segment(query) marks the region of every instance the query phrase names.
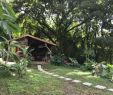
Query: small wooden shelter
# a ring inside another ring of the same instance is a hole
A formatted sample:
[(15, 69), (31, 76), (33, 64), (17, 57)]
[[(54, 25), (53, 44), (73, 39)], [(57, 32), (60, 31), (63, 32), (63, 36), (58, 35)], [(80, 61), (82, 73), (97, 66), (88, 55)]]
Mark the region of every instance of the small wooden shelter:
[[(56, 46), (56, 45), (50, 42), (44, 40), (37, 37), (35, 37), (30, 35), (26, 35), (24, 36), (16, 39), (16, 42), (17, 40), (20, 44), (21, 45), (30, 47), (28, 49), (29, 53), (30, 51), (32, 61), (39, 62), (48, 62), (50, 60), (51, 56), (51, 51), (52, 47)], [(20, 49), (18, 48), (16, 48), (16, 52), (20, 51)]]

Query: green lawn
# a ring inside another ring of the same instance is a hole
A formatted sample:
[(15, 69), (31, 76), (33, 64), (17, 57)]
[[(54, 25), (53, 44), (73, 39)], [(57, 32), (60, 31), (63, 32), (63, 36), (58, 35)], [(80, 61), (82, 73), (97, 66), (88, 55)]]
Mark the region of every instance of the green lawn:
[(24, 77), (20, 79), (19, 78), (11, 77), (7, 77), (5, 74), (7, 73), (2, 71), (0, 73), (0, 86), (1, 88), (0, 95), (64, 95), (64, 93), (62, 89), (61, 91), (62, 87), (61, 81), (58, 80), (42, 73), (35, 69), (29, 69), (28, 72), (27, 76)]
[[(71, 82), (67, 82), (61, 79), (61, 80), (51, 76), (44, 74), (40, 72), (36, 69), (35, 68), (32, 68), (28, 69), (27, 75), (20, 79), (16, 77), (12, 77), (8, 75), (8, 73), (3, 70), (0, 70), (0, 95), (113, 95), (113, 93), (107, 91), (99, 90), (98, 90), (94, 88), (90, 88), (81, 84), (74, 84), (70, 81)], [(76, 69), (61, 67), (59, 67), (51, 65), (47, 65), (45, 66), (46, 70), (57, 73), (61, 75), (73, 77), (72, 76), (78, 76), (80, 75), (76, 75), (70, 74), (71, 71), (76, 70)], [(84, 77), (85, 79), (85, 76)]]
[[(85, 82), (89, 82), (93, 83), (93, 86), (98, 85), (102, 85), (107, 87), (108, 88), (113, 88), (113, 82), (112, 82), (109, 80), (94, 76), (92, 76), (91, 72), (79, 69), (80, 68), (74, 68), (70, 67), (58, 66), (52, 65), (48, 64), (50, 65), (46, 65), (45, 64), (44, 69), (50, 72), (52, 72), (56, 74), (58, 74), (62, 76), (68, 77), (73, 79), (77, 79), (82, 81)], [(106, 95), (108, 94), (104, 94), (102, 95)], [(109, 93), (108, 95), (110, 95)]]

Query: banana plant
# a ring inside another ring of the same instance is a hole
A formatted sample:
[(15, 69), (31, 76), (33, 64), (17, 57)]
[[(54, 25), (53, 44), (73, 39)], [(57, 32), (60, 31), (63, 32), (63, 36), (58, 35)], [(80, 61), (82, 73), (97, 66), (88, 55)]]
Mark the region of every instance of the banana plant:
[[(7, 55), (6, 58), (6, 62), (8, 60), (8, 56), (11, 55), (10, 50), (11, 45), (14, 45), (14, 41), (11, 40), (13, 35), (12, 34), (12, 33), (20, 31), (19, 27), (16, 23), (16, 15), (11, 6), (11, 5), (3, 0), (0, 0), (0, 45), (1, 51), (5, 53)], [(12, 54), (15, 55), (17, 54)], [(5, 50), (4, 48), (5, 46)]]
[[(15, 33), (13, 32), (19, 32), (20, 30), (20, 29), (16, 23), (16, 16), (12, 8), (9, 4), (4, 1), (0, 1), (0, 53), (3, 59), (4, 57), (5, 61), (5, 64), (1, 64), (4, 65), (5, 68), (10, 71), (10, 70), (14, 70), (19, 76), (22, 76), (23, 72), (25, 72), (27, 65), (28, 62), (26, 58), (27, 56), (27, 48), (25, 49), (21, 48), (17, 42), (12, 39), (13, 38), (12, 36), (14, 35), (11, 35)], [(25, 58), (21, 59), (20, 59), (18, 54), (16, 54), (16, 52), (11, 49), (14, 48), (16, 47), (20, 48), (25, 56)], [(8, 67), (7, 65), (7, 61), (8, 63), (9, 59), (11, 59), (16, 63), (18, 63), (10, 66), (12, 67)]]
[(1, 34), (2, 36), (6, 36), (7, 34), (7, 38), (8, 36), (10, 40), (12, 38), (12, 34), (13, 32), (17, 32), (20, 31), (19, 27), (16, 23), (16, 15), (12, 8), (10, 4), (9, 4), (4, 1), (0, 1), (0, 30), (2, 30)]
[[(14, 73), (16, 75), (21, 78), (25, 73), (26, 75), (26, 70), (29, 62), (28, 58), (29, 59), (28, 57), (29, 53), (28, 55), (29, 51), (28, 53), (28, 47), (24, 48), (21, 47), (21, 45), (19, 45), (17, 41), (9, 40), (5, 39), (7, 38), (2, 37), (3, 40), (5, 40), (1, 42), (0, 45), (0, 53), (2, 54), (2, 58), (6, 59), (5, 60), (5, 63), (1, 64), (0, 65), (5, 68), (5, 70), (9, 71), (10, 73)], [(15, 48), (16, 48), (16, 47), (21, 49), (23, 55), (22, 59), (19, 55), (20, 54), (18, 54), (14, 51), (11, 49)], [(12, 61), (16, 63), (14, 64), (8, 65), (7, 63), (9, 60), (14, 60)], [(8, 46), (6, 48), (8, 49), (4, 49), (5, 45)]]
[(20, 61), (19, 60), (18, 55), (17, 57), (16, 51), (15, 53), (12, 49), (17, 47), (21, 48), (18, 44), (18, 42), (10, 40), (9, 40), (4, 37), (0, 37), (1, 38), (2, 38), (2, 42), (0, 42), (0, 50), (1, 56), (4, 60), (5, 58), (5, 65), (9, 60), (11, 57), (13, 61), (14, 60), (16, 62)]

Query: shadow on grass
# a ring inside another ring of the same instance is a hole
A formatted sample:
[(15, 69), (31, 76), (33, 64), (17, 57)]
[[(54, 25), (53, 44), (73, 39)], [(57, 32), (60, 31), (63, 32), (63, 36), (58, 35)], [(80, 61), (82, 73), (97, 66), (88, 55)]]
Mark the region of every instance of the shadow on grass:
[(11, 77), (11, 75), (9, 71), (4, 69), (5, 68), (0, 68), (0, 78), (7, 78)]

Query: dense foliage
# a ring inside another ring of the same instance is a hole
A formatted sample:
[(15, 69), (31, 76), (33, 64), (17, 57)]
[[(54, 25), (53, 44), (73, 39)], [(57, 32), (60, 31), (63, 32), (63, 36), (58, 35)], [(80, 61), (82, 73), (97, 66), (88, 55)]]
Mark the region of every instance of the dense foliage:
[[(0, 37), (3, 42), (5, 50), (6, 59), (10, 59), (9, 55), (13, 54), (13, 57), (18, 59), (18, 57), (15, 57), (13, 52), (12, 54), (10, 50), (11, 42), (6, 40), (12, 39), (13, 37), (20, 36), (25, 34), (29, 34), (50, 40), (57, 45), (56, 49), (54, 50), (54, 54), (58, 56), (53, 56), (52, 63), (59, 65), (62, 63), (68, 65), (75, 66), (79, 66), (79, 64), (83, 64), (84, 63), (86, 68), (89, 70), (93, 70), (94, 72), (93, 73), (103, 77), (103, 76), (111, 79), (112, 78), (112, 74), (113, 68), (112, 70), (113, 58), (113, 25), (113, 0), (15, 0), (12, 4), (14, 11), (12, 9), (10, 5), (6, 3), (1, 1), (0, 4), (0, 14), (1, 12), (0, 23), (1, 37)], [(23, 66), (23, 61), (19, 61), (20, 65), (13, 67), (16, 67), (18, 73), (22, 71), (25, 64)], [(19, 23), (19, 24), (21, 28), (21, 32), (17, 32), (18, 28), (15, 22)], [(105, 61), (105, 64), (103, 65), (102, 61)], [(16, 14), (14, 12), (15, 10)], [(17, 20), (16, 18), (17, 15)], [(4, 38), (6, 39), (5, 41)]]
[[(51, 0), (23, 0), (14, 0), (13, 5), (15, 11), (18, 15), (17, 21), (22, 24), (21, 25), (22, 28), (24, 32), (19, 33), (22, 35), (27, 33), (44, 38), (48, 38), (50, 40), (54, 43), (57, 43), (58, 46), (56, 51), (69, 57), (75, 57), (78, 61), (79, 63), (83, 63), (86, 58), (93, 60), (92, 59), (99, 62), (104, 61), (102, 60), (112, 63), (112, 57), (113, 59), (112, 52), (112, 45), (111, 47), (112, 39), (112, 29), (113, 23), (112, 25), (113, 19), (112, 14), (113, 14), (112, 10), (113, 8), (112, 6), (113, 2), (112, 0)], [(108, 55), (107, 57), (105, 56)]]
[(11, 39), (12, 37), (12, 33), (19, 31), (18, 25), (15, 23), (16, 19), (16, 15), (11, 6), (12, 5), (10, 5), (4, 1), (0, 1), (0, 15), (1, 13), (0, 20), (0, 40), (2, 40), (1, 36), (7, 38), (7, 39)]
[[(27, 51), (20, 47), (16, 41), (12, 40), (13, 38), (13, 34), (16, 34), (14, 33), (19, 32), (19, 27), (16, 23), (16, 15), (12, 8), (10, 4), (9, 4), (4, 1), (0, 1), (0, 15), (1, 13), (0, 20), (0, 70), (1, 68), (7, 70), (5, 71), (11, 72), (13, 71), (15, 73), (20, 77), (22, 76), (26, 69), (28, 63), (27, 58)], [(25, 57), (21, 59), (19, 56), (15, 51), (15, 48), (17, 47), (21, 48), (24, 55), (26, 55)], [(8, 64), (9, 60), (10, 61), (14, 63), (13, 65)]]
[(70, 66), (75, 67), (79, 67), (80, 65), (76, 59), (76, 58), (67, 57), (64, 55), (58, 54), (60, 55), (54, 55), (51, 60), (51, 64), (58, 65)]
[(93, 63), (93, 69), (92, 74), (106, 78), (111, 79), (109, 80), (113, 81), (113, 65), (109, 64), (106, 64), (106, 62), (102, 62), (94, 65)]

